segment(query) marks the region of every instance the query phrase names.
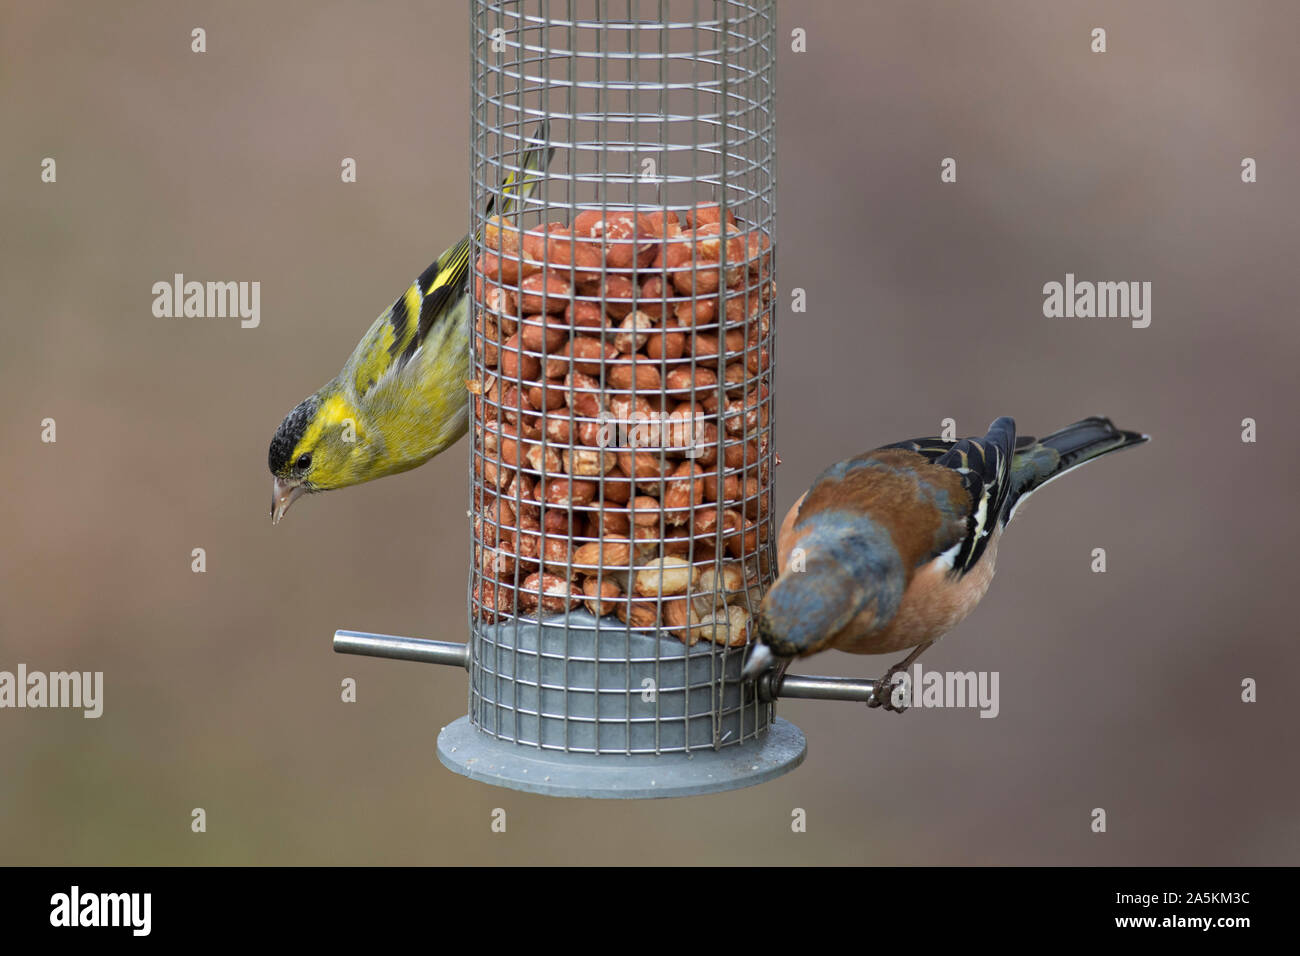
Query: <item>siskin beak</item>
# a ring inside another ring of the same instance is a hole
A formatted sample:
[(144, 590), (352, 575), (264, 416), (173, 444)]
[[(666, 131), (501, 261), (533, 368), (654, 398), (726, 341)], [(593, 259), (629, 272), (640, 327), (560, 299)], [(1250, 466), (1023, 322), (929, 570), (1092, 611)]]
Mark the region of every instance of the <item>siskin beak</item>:
[(283, 480), (277, 477), (274, 481), (271, 514), (273, 525), (278, 523), (284, 516), (293, 502), (305, 492), (305, 487), (301, 484), (294, 484)]

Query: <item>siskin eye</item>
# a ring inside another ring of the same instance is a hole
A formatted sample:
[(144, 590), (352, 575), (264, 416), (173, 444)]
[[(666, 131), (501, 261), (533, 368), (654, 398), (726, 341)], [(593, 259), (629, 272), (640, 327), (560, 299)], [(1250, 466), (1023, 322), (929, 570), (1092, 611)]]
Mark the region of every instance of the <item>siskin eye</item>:
[(305, 470), (310, 467), (312, 461), (312, 457), (310, 453), (303, 453), (298, 459), (296, 463), (296, 468), (299, 470)]

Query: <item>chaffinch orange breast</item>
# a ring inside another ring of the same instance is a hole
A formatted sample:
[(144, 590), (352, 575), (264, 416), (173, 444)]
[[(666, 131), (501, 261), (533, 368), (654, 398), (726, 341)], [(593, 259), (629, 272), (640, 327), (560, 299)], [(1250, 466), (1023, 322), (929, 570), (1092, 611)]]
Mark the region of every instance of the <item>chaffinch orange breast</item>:
[(879, 683), (873, 705), (887, 704), (889, 676), (911, 664), (922, 651), (973, 611), (991, 583), (1001, 534), (1020, 503), (1049, 481), (1097, 457), (1147, 441), (1146, 435), (1119, 430), (1106, 418), (1086, 418), (1039, 440), (1017, 435), (1014, 419), (1003, 417), (993, 422), (984, 438), (924, 438), (895, 443), (833, 465), (821, 474), (786, 515), (778, 536), (779, 577), (760, 604), (757, 621), (758, 641), (744, 670), (748, 677), (830, 647), (853, 653), (887, 653), (916, 648)]

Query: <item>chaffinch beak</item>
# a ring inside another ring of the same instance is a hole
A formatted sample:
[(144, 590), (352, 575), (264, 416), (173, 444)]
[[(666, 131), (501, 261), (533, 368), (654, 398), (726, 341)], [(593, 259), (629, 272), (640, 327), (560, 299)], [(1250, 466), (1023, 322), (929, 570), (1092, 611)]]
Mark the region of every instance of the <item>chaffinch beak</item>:
[(775, 657), (770, 648), (766, 644), (760, 643), (754, 645), (748, 657), (742, 670), (742, 680), (753, 680), (773, 666)]

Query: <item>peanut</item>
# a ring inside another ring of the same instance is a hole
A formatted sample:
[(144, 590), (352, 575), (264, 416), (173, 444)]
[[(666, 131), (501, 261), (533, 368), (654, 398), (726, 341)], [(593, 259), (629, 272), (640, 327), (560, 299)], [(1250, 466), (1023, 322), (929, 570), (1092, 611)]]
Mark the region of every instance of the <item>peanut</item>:
[(559, 453), (552, 447), (544, 447), (539, 444), (533, 444), (527, 448), (526, 456), (530, 466), (534, 471), (554, 474), (562, 471), (562, 463)]
[(581, 212), (574, 218), (574, 234), (592, 247), (598, 259), (603, 247), (605, 261), (611, 268), (620, 269), (644, 268), (653, 256), (656, 248), (655, 226), (650, 215), (641, 215), (628, 211), (611, 211), (606, 215), (600, 210), (589, 209)]
[(766, 522), (757, 523), (746, 520), (735, 511), (728, 509), (729, 514), (735, 515), (739, 526), (743, 528), (743, 533), (727, 538), (726, 545), (729, 554), (738, 559), (743, 558), (757, 549), (761, 539), (766, 537)]
[(748, 441), (728, 441), (724, 443), (723, 448), (724, 465), (728, 468), (740, 468), (757, 464), (760, 460), (760, 452), (759, 445), (752, 439)]
[(612, 469), (605, 474), (602, 480), (602, 487), (605, 500), (618, 504), (627, 504), (632, 496), (633, 482), (631, 477), (621, 469), (621, 464), (619, 467)]
[(597, 381), (591, 377), (579, 371), (572, 371), (563, 379), (567, 390), (567, 404), (577, 415), (594, 419), (599, 417), (603, 411), (602, 392)]
[(535, 408), (549, 413), (564, 406), (565, 402), (565, 390), (562, 380), (549, 377), (540, 384), (530, 386), (526, 393), (530, 404)]
[(604, 506), (593, 510), (591, 518), (593, 526), (593, 534), (602, 537), (607, 537), (616, 535), (625, 537), (630, 533), (631, 523), (628, 510), (608, 502)]
[(557, 575), (543, 572), (530, 574), (521, 584), (519, 591), (520, 604), (533, 608), (540, 607), (543, 611), (558, 612), (575, 607), (579, 601), (568, 581)]
[(650, 359), (657, 360), (665, 359), (671, 362), (680, 359), (685, 352), (686, 342), (686, 333), (666, 326), (663, 330), (656, 329), (646, 335), (645, 352)]
[(607, 577), (603, 577), (598, 580), (596, 576), (592, 575), (585, 578), (582, 587), (583, 594), (587, 597), (584, 602), (589, 610), (598, 617), (615, 612), (617, 599), (622, 597), (622, 591), (616, 582)]
[(705, 367), (696, 367), (693, 371), (688, 367), (678, 367), (668, 373), (664, 380), (665, 389), (669, 394), (679, 398), (693, 397), (697, 393), (715, 387), (717, 383), (716, 373)]
[(665, 481), (666, 489), (662, 497), (666, 523), (673, 525), (683, 525), (691, 518), (691, 508), (704, 502), (705, 482), (702, 468), (691, 462), (682, 462)]
[(503, 330), (508, 334), (514, 331), (503, 319), (517, 314), (517, 299), (513, 291), (502, 287), (497, 280), (488, 280), (480, 275), (475, 277), (475, 301), (482, 304), (483, 308), (498, 319)]
[(540, 508), (535, 483), (532, 478), (524, 474), (519, 474), (510, 489), (512, 503), (520, 520), (529, 519), (535, 524), (539, 520)]
[(660, 522), (661, 511), (658, 499), (650, 496), (640, 495), (635, 498), (631, 504), (633, 515), (633, 523), (639, 527), (657, 527)]
[(618, 461), (614, 452), (603, 449), (585, 448), (564, 449), (563, 457), (566, 470), (572, 475), (593, 476), (602, 475), (614, 468)]
[(727, 403), (724, 413), (724, 422), (727, 433), (734, 436), (740, 436), (747, 433), (752, 433), (766, 426), (769, 412), (767, 398), (768, 393), (765, 385), (760, 384), (757, 389), (748, 390), (743, 399), (733, 399)]
[(532, 352), (551, 353), (559, 351), (568, 340), (568, 330), (544, 314), (525, 316), (521, 323), (520, 338), (525, 348)]
[(548, 509), (542, 519), (542, 529), (545, 534), (552, 536), (561, 536), (567, 539), (578, 536), (584, 533), (586, 529), (586, 521), (584, 516), (567, 510), (562, 507), (553, 507)]
[(722, 565), (720, 570), (711, 566), (703, 568), (700, 572), (695, 606), (699, 607), (702, 599), (706, 601), (709, 609), (721, 606), (729, 602), (731, 594), (742, 591), (741, 598), (745, 589), (745, 580), (744, 571), (738, 562), (727, 562)]
[(526, 275), (519, 284), (519, 306), (524, 313), (563, 313), (569, 305), (573, 294), (573, 285), (556, 273), (553, 272), (545, 276), (538, 274)]
[(536, 380), (540, 371), (540, 364), (537, 358), (522, 350), (520, 335), (516, 334), (509, 337), (501, 346), (501, 371), (505, 379), (531, 381)]
[(640, 628), (654, 628), (658, 622), (658, 615), (653, 602), (632, 601), (629, 603), (619, 602), (616, 608), (616, 614), (623, 623), (631, 627)]
[(483, 575), (490, 578), (508, 580), (513, 579), (515, 573), (516, 563), (514, 555), (508, 550), (504, 548), (499, 549), (486, 546), (482, 546), (476, 549), (479, 567)]
[(743, 607), (729, 606), (702, 617), (697, 627), (700, 637), (718, 644), (735, 647), (744, 645), (748, 639), (749, 616)]
[(689, 300), (677, 303), (674, 307), (674, 316), (679, 324), (683, 326), (702, 326), (716, 323), (718, 311), (717, 296), (698, 295)]
[(762, 275), (769, 269), (771, 258), (771, 242), (767, 234), (755, 229), (748, 234), (746, 244), (747, 248), (748, 270), (751, 276), (757, 277)]
[(590, 504), (595, 497), (597, 488), (594, 481), (575, 478), (560, 478), (550, 477), (545, 484), (545, 500), (548, 505), (566, 509)]
[(686, 598), (682, 597), (663, 602), (663, 618), (671, 633), (688, 646), (692, 646), (698, 642), (701, 636), (695, 626), (699, 621), (699, 616)]
[(499, 348), (501, 337), (498, 325), (495, 319), (485, 311), (479, 311), (476, 320), (476, 329), (479, 334), (477, 342), (481, 349), (480, 358), (484, 365), (490, 368), (497, 367), (499, 359)]
[(591, 249), (589, 244), (575, 239), (565, 227), (549, 227), (545, 238), (530, 231), (532, 242), (525, 238), (525, 250), (531, 259), (544, 259), (552, 269), (575, 282), (599, 280), (602, 265), (598, 249)]
[(583, 299), (575, 299), (566, 306), (565, 318), (569, 326), (583, 328), (601, 328), (607, 323), (604, 311), (599, 303)]
[[(557, 378), (567, 373), (569, 365), (580, 372), (592, 376), (599, 375), (603, 366), (603, 361), (613, 360), (619, 353), (613, 341), (608, 341), (602, 346), (598, 337), (587, 335), (576, 335), (570, 340), (569, 348), (562, 352), (558, 352), (548, 360), (548, 371)], [(556, 371), (552, 372), (551, 362), (556, 363), (555, 367)]]
[[(700, 202), (692, 209), (681, 213), (686, 229), (697, 229), (704, 225), (718, 223), (721, 219), (721, 208), (718, 203), (706, 202)], [(728, 224), (734, 226), (736, 222), (733, 215), (728, 211), (726, 217)]]
[(627, 276), (615, 273), (605, 273), (603, 287), (600, 279), (579, 283), (577, 289), (581, 295), (602, 298), (605, 310), (614, 319), (623, 319), (632, 309), (635, 286)]
[(520, 244), (520, 236), (518, 224), (499, 215), (491, 217), (484, 225), (484, 242), (487, 247), (508, 257), (518, 255)]
[(512, 590), (483, 579), (474, 585), (473, 601), (480, 619), (489, 624), (494, 623), (512, 612)]
[(698, 571), (682, 558), (676, 557), (664, 557), (647, 562), (636, 572), (634, 586), (636, 593), (644, 596), (675, 595), (684, 593), (694, 585)]
[(624, 391), (637, 391), (658, 392), (661, 384), (660, 372), (656, 365), (648, 360), (632, 358), (614, 364), (607, 369), (606, 380), (612, 388)]
[(514, 477), (514, 473), (510, 468), (495, 461), (475, 457), (474, 472), (487, 487), (503, 491), (507, 488)]
[(606, 538), (599, 541), (589, 542), (580, 546), (573, 552), (572, 563), (575, 568), (584, 569), (626, 570), (629, 566), (630, 548), (628, 541)]
[(638, 484), (647, 479), (660, 479), (666, 468), (670, 470), (674, 465), (670, 462), (661, 466), (660, 456), (656, 453), (645, 451), (620, 451), (616, 453), (619, 467), (622, 473), (636, 479)]
[(633, 353), (641, 349), (646, 344), (648, 337), (647, 331), (654, 327), (654, 319), (643, 311), (632, 311), (622, 321), (619, 327), (622, 332), (614, 337), (614, 344), (618, 352), (626, 354)]
[(662, 276), (651, 276), (642, 283), (637, 308), (657, 320), (663, 317), (665, 308), (672, 308), (666, 299), (673, 293), (670, 288), (666, 290), (665, 281)]

